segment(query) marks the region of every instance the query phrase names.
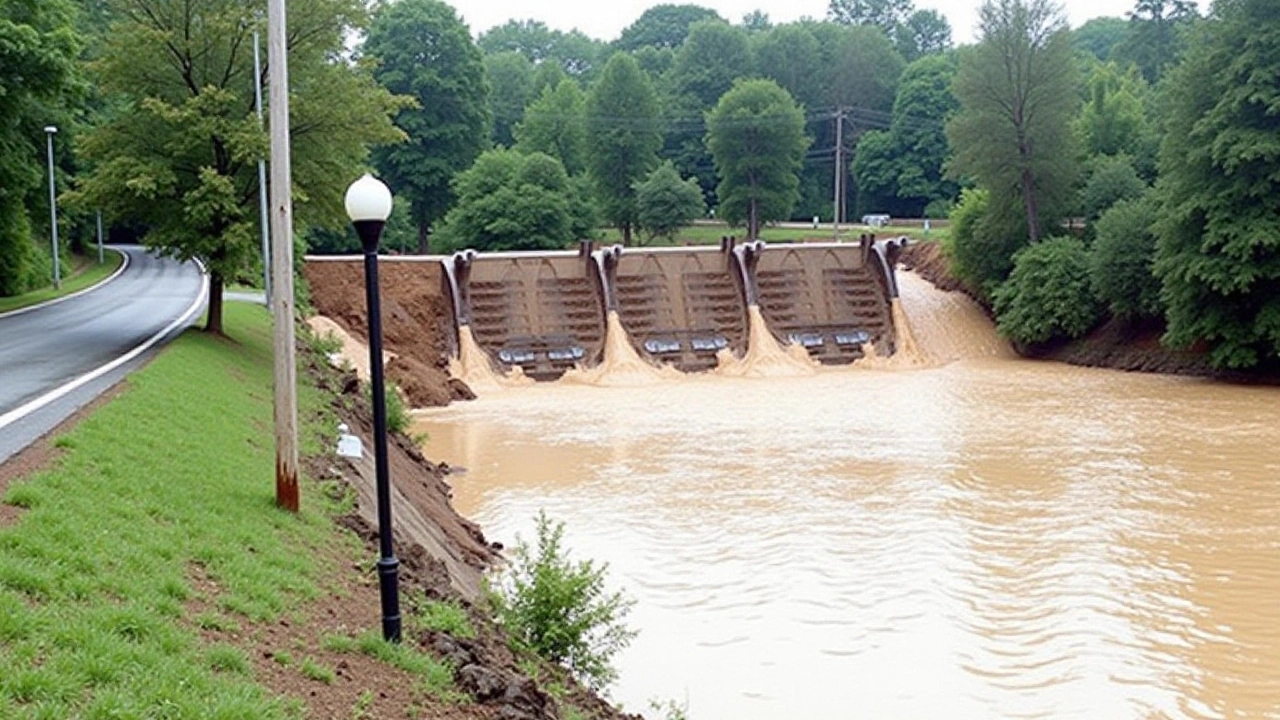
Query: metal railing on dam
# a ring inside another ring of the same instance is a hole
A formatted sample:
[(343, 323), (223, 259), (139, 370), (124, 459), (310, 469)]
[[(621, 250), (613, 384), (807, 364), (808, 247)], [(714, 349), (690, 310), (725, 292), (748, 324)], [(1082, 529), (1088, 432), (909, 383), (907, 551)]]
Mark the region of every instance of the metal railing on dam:
[[(442, 352), (458, 355), (461, 337), (468, 335), (498, 371), (519, 370), (538, 380), (556, 379), (575, 366), (590, 367), (603, 361), (610, 314), (614, 313), (639, 357), (689, 373), (715, 368), (727, 352), (741, 358), (749, 344), (749, 309), (755, 305), (778, 343), (802, 346), (814, 360), (826, 364), (846, 364), (863, 356), (868, 343), (874, 344), (878, 355), (892, 354), (897, 344), (891, 303), (897, 294), (894, 266), (905, 238), (876, 241), (868, 234), (855, 243), (770, 244), (723, 239), (719, 246), (645, 248), (581, 244), (577, 251), (480, 253), (469, 250), (446, 256), (385, 257), (385, 262), (411, 261), (424, 286), (441, 289), (448, 302), (436, 304), (452, 311), (449, 342)], [(361, 262), (353, 256), (307, 256), (307, 263)]]

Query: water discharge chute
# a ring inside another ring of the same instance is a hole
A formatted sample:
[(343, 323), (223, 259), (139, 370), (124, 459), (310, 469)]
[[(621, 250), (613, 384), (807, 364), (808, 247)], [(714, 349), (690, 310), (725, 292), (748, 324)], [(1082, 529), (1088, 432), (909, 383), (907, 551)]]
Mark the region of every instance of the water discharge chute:
[(858, 243), (771, 244), (723, 239), (718, 246), (651, 248), (596, 247), (584, 242), (578, 251), (550, 252), (455, 253), (441, 262), (452, 299), (458, 338), (465, 339), (466, 373), (475, 378), (482, 357), (500, 378), (513, 372), (541, 380), (557, 379), (572, 369), (580, 380), (601, 374), (582, 371), (607, 365), (625, 367), (628, 377), (658, 377), (671, 368), (685, 373), (712, 370), (737, 374), (749, 364), (808, 371), (817, 364), (849, 364), (871, 353), (882, 358), (904, 348), (916, 353), (901, 307), (893, 307), (898, 294), (894, 266), (906, 238), (880, 241), (864, 235)]

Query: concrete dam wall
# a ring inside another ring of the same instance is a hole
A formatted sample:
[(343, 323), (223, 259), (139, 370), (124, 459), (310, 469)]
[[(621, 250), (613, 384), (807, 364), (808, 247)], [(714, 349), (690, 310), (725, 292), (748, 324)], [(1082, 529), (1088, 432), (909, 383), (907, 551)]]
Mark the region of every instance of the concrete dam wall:
[[(752, 308), (762, 316), (768, 332), (781, 344), (803, 347), (812, 359), (825, 364), (847, 364), (863, 356), (869, 343), (880, 356), (894, 353), (897, 342), (891, 305), (897, 294), (894, 266), (906, 238), (877, 241), (865, 235), (856, 243), (771, 244), (723, 239), (719, 246), (628, 248), (583, 243), (576, 251), (479, 253), (468, 250), (448, 256), (383, 257), (379, 264), (398, 266), (388, 279), (412, 274), (416, 288), (430, 288), (439, 317), (430, 323), (435, 331), (446, 329), (448, 352), (457, 357), (464, 328), (497, 371), (518, 370), (537, 380), (554, 380), (573, 367), (592, 367), (603, 360), (610, 316), (615, 315), (637, 355), (657, 365), (669, 365), (685, 373), (714, 369), (725, 352), (741, 357), (748, 349)], [(361, 256), (307, 256), (307, 274), (311, 279), (331, 277), (342, 263), (342, 276), (358, 277)]]

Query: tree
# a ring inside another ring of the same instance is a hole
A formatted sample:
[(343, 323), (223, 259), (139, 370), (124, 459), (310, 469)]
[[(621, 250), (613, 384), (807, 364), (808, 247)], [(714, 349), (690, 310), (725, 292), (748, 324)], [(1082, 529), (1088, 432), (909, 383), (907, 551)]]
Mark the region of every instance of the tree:
[(42, 127), (64, 115), (63, 105), (74, 89), (79, 77), (75, 62), (80, 42), (73, 28), (73, 7), (62, 0), (36, 2), (0, 2), (0, 296), (20, 294), (45, 281), (49, 262), (34, 245), (27, 210), (28, 196), (41, 187), (45, 139)]
[(739, 80), (707, 116), (707, 142), (720, 179), (717, 189), (721, 217), (734, 224), (746, 223), (748, 238), (757, 238), (763, 222), (788, 218), (798, 198), (799, 181), (796, 174), (801, 167), (809, 141), (804, 132), (804, 115), (790, 95), (773, 81), (765, 79)]
[(1073, 45), (1078, 53), (1086, 53), (1101, 62), (1113, 60), (1114, 51), (1126, 41), (1131, 31), (1131, 24), (1122, 18), (1105, 16), (1090, 19), (1072, 32)]
[(454, 187), (458, 200), (446, 217), (440, 233), (446, 250), (469, 248), (488, 251), (560, 249), (571, 241), (571, 186), (567, 175), (558, 161), (542, 153), (525, 154), (514, 150), (500, 148), (481, 154), (472, 167), (456, 176)]
[(511, 19), (502, 25), (494, 27), (480, 34), (476, 44), (487, 54), (495, 54), (505, 52), (516, 52), (522, 54), (532, 63), (538, 63), (551, 57), (556, 41), (557, 31), (553, 31), (543, 22), (530, 19), (526, 20)]
[(708, 20), (726, 22), (715, 10), (698, 5), (688, 4), (659, 4), (650, 7), (644, 11), (636, 21), (622, 31), (619, 39), (614, 42), (615, 49), (626, 52), (635, 51), (643, 47), (666, 48), (675, 49), (683, 44), (693, 24)]
[[(130, 0), (112, 5), (116, 21), (95, 67), (100, 84), (122, 109), (85, 135), (81, 151), (94, 164), (71, 199), (86, 208), (101, 208), (107, 215), (147, 227), (143, 243), (178, 259), (199, 259), (209, 271), (211, 284), (207, 330), (222, 333), (222, 288), (254, 263), (259, 250), (257, 160), (268, 153), (268, 140), (253, 111), (252, 31), (264, 22), (253, 6), (234, 0)], [(342, 201), (347, 184), (364, 168), (369, 143), (394, 141), (398, 136), (389, 118), (402, 104), (358, 67), (335, 60), (345, 49), (344, 41), (365, 17), (359, 0), (303, 0), (291, 6), (289, 57), (292, 179), (298, 223), (335, 226), (347, 223)]]
[(761, 77), (772, 79), (785, 89), (799, 102), (807, 107), (816, 107), (821, 104), (820, 94), (827, 89), (822, 85), (823, 65), (818, 41), (809, 27), (794, 23), (775, 26), (767, 31), (752, 37), (751, 53), (755, 61), (755, 73)]
[(629, 54), (619, 53), (610, 58), (587, 100), (587, 145), (594, 150), (588, 155), (587, 168), (596, 186), (602, 214), (607, 221), (621, 228), (624, 244), (629, 244), (636, 215), (634, 183), (645, 176), (657, 163), (657, 151), (661, 146), (662, 138), (658, 122), (658, 103), (656, 95), (647, 77)]
[(972, 177), (991, 192), (990, 203), (997, 216), (1013, 216), (1009, 206), (1020, 204), (1028, 239), (1036, 242), (1070, 201), (1076, 172), (1070, 123), (1076, 104), (1075, 74), (1069, 34), (1060, 10), (1048, 0), (987, 0), (980, 9), (981, 42), (960, 54), (960, 66), (952, 88), (962, 107), (947, 126), (947, 136), (955, 152), (953, 170)]
[(1130, 34), (1117, 50), (1124, 58), (1136, 64), (1148, 82), (1154, 84), (1159, 81), (1167, 69), (1176, 63), (1182, 53), (1185, 31), (1199, 18), (1194, 1), (1189, 0), (1137, 0), (1133, 9), (1129, 14)]
[(1083, 242), (1076, 238), (1058, 237), (1045, 240), (1020, 250), (1014, 257), (1014, 266), (1009, 278), (994, 294), (994, 307), (999, 332), (1018, 344), (1039, 344), (1058, 338), (1076, 338), (1087, 332), (1099, 319), (1099, 307), (1090, 283), (1089, 254)]
[(1087, 221), (1093, 222), (1116, 203), (1141, 197), (1147, 189), (1146, 183), (1139, 177), (1131, 159), (1124, 155), (1099, 157), (1093, 168), (1085, 185), (1081, 191), (1081, 209)]
[(493, 122), (492, 140), (497, 144), (510, 147), (514, 144), (514, 128), (521, 121), (530, 98), (534, 71), (532, 63), (521, 54), (513, 51), (505, 51), (484, 56), (485, 73), (490, 87), (489, 106)]
[(901, 23), (894, 28), (892, 37), (899, 53), (909, 62), (927, 55), (943, 53), (951, 47), (952, 41), (951, 27), (945, 17), (935, 10), (927, 9), (914, 11)]
[(1219, 18), (1204, 24), (1180, 65), (1167, 77), (1165, 136), (1160, 159), (1158, 242), (1156, 271), (1162, 282), (1168, 328), (1165, 340), (1176, 347), (1204, 341), (1209, 347), (1211, 361), (1221, 367), (1246, 368), (1280, 355), (1280, 191), (1280, 135), (1276, 131), (1276, 108), (1280, 106), (1280, 24), (1275, 23), (1275, 0), (1234, 0), (1214, 5)]
[(706, 208), (701, 189), (694, 179), (682, 179), (672, 163), (668, 160), (656, 168), (645, 180), (636, 183), (637, 226), (652, 238), (662, 237), (671, 240), (675, 232), (703, 214)]
[(585, 170), (586, 152), (585, 119), (584, 111), (585, 97), (574, 81), (564, 81), (555, 86), (544, 89), (541, 95), (527, 107), (523, 121), (516, 129), (517, 148), (523, 152), (542, 152), (558, 159), (570, 175), (578, 175)]
[(989, 200), (990, 192), (984, 189), (965, 189), (950, 215), (950, 232), (944, 241), (943, 248), (949, 258), (952, 272), (972, 291), (988, 300), (1013, 269), (1013, 255), (1026, 244), (1026, 236), (1004, 231), (1008, 221), (995, 214)]
[(1103, 213), (1096, 223), (1096, 237), (1090, 258), (1090, 278), (1095, 295), (1116, 317), (1159, 317), (1163, 311), (1160, 295), (1161, 283), (1154, 273), (1156, 241), (1152, 228), (1158, 218), (1159, 208), (1153, 197), (1148, 194), (1138, 198), (1119, 202)]
[(480, 52), (472, 42), (468, 30), (450, 6), (439, 0), (403, 0), (382, 6), (371, 27), (363, 51), (377, 63), (375, 78), (392, 92), (413, 97), (417, 106), (402, 109), (394, 120), (408, 137), (407, 142), (375, 149), (374, 163), (395, 194), (408, 196), (419, 235), (419, 253), (428, 251), (428, 230), (447, 211), (453, 200), (450, 181), (456, 173), (468, 167), (486, 146), (491, 119), (487, 104), (488, 89)]
[(950, 152), (944, 130), (946, 121), (959, 108), (950, 84), (956, 72), (955, 64), (948, 58), (936, 55), (921, 58), (908, 66), (901, 77), (889, 130), (868, 132), (859, 140), (852, 171), (861, 194), (875, 201), (874, 206), (898, 215), (919, 216), (930, 202), (940, 199), (950, 201), (959, 192), (956, 184), (944, 176), (944, 164)]
[(1093, 64), (1086, 79), (1087, 97), (1075, 122), (1077, 132), (1087, 155), (1113, 155), (1126, 154), (1132, 156), (1143, 154), (1148, 138), (1154, 134), (1146, 116), (1145, 101), (1148, 91), (1145, 81), (1132, 70), (1125, 72), (1114, 62)]
[(688, 36), (676, 52), (674, 64), (666, 78), (671, 95), (666, 104), (667, 114), (675, 118), (665, 140), (664, 157), (672, 159), (681, 175), (696, 177), (705, 194), (710, 195), (715, 186), (715, 174), (703, 139), (706, 131), (703, 119), (706, 113), (751, 65), (750, 47), (745, 31), (718, 20), (697, 22), (690, 28)]
[(743, 15), (741, 25), (746, 30), (750, 33), (754, 33), (766, 31), (774, 26), (768, 14), (762, 10), (756, 9)]
[(905, 21), (913, 10), (911, 0), (830, 0), (828, 8), (828, 18), (838, 23), (850, 25), (867, 25), (878, 28), (888, 36), (892, 35), (896, 27)]

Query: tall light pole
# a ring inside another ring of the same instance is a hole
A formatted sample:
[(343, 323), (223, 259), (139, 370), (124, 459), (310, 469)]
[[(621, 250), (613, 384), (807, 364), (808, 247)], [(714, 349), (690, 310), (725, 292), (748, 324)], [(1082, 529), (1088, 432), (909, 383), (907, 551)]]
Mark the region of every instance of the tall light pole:
[(47, 149), (51, 222), (53, 273), (54, 289), (60, 289), (59, 247), (56, 196), (55, 172), (53, 148), (53, 137), (57, 132), (57, 126), (49, 125), (44, 128), (47, 138)]
[[(258, 175), (261, 240), (261, 247), (263, 267), (264, 294), (269, 307), (271, 302), (271, 286), (268, 203), (265, 159), (260, 157), (257, 164)], [(259, 33), (256, 29), (253, 34), (254, 48), (254, 71), (255, 105), (260, 129), (264, 123)]]
[(392, 199), (389, 189), (381, 182), (367, 174), (349, 186), (345, 196), (345, 206), (363, 246), (368, 320), (371, 386), (374, 423), (373, 436), (375, 463), (378, 527), (380, 550), (378, 569), (384, 639), (398, 643), (401, 638), (401, 622), (398, 591), (398, 559), (393, 555), (391, 501), (387, 453), (385, 393), (377, 251), (386, 220), (392, 210)]

